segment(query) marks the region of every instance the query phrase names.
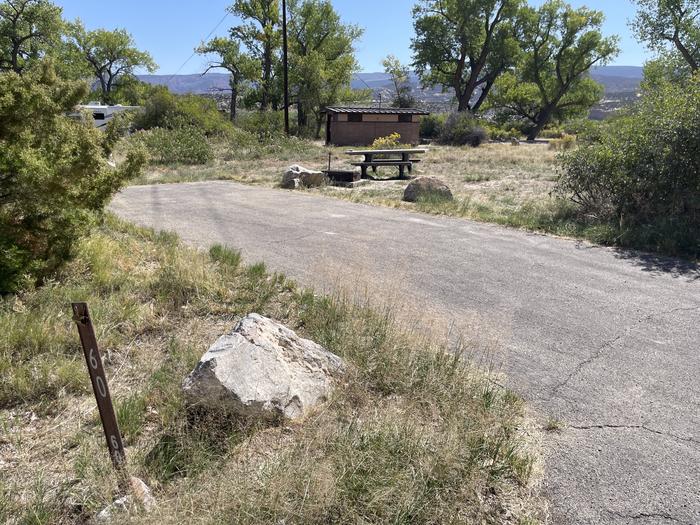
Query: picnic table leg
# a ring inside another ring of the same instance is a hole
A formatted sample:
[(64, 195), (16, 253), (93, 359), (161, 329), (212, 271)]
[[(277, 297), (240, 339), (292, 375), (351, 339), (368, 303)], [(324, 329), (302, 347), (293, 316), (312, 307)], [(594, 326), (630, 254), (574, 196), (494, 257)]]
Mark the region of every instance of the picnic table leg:
[[(410, 162), (410, 154), (408, 153), (402, 153), (402, 161), (405, 162)], [(412, 173), (412, 163), (408, 164), (408, 169), (409, 173)], [(402, 177), (403, 179), (403, 174)]]
[(362, 165), (361, 168), (361, 178), (364, 179), (368, 178), (367, 175), (367, 167), (366, 165)]
[(402, 179), (406, 178), (405, 177), (404, 165), (399, 165), (399, 177)]

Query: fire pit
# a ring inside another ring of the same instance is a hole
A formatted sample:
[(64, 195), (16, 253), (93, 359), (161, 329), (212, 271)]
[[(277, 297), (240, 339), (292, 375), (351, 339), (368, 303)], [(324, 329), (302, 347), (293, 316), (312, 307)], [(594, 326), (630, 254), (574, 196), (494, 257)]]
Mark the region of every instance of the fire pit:
[(354, 187), (363, 183), (360, 172), (344, 170), (324, 170), (324, 174), (328, 177), (331, 185), (345, 187)]

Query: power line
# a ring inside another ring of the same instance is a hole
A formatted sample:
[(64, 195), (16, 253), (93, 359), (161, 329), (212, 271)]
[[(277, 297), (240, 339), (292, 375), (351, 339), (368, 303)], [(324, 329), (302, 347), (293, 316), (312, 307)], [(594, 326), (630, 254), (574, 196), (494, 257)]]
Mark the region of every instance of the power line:
[[(223, 17), (217, 24), (202, 41), (205, 42), (214, 34), (223, 23), (231, 12), (227, 11)], [(197, 53), (195, 50), (183, 63), (174, 74), (172, 74), (168, 80), (168, 84), (176, 75), (178, 75), (187, 64)]]
[(376, 91), (377, 95), (378, 93), (379, 99), (379, 105), (381, 109), (382, 100), (382, 96), (380, 88), (375, 89), (370, 86), (365, 80), (361, 78), (360, 74), (356, 75), (357, 80), (358, 79), (369, 88), (370, 91), (372, 91), (372, 95), (374, 95)]

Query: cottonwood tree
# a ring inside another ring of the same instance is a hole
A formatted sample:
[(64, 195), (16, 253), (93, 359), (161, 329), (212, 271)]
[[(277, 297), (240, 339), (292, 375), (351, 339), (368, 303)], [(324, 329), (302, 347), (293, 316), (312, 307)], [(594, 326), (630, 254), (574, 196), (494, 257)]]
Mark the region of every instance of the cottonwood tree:
[(253, 76), (258, 67), (257, 61), (252, 58), (241, 51), (240, 46), (238, 42), (229, 38), (217, 37), (201, 45), (195, 50), (198, 54), (207, 55), (215, 55), (217, 58), (210, 61), (203, 75), (214, 69), (224, 69), (230, 73), (229, 84), (231, 93), (230, 112), (230, 117), (231, 121), (235, 121), (237, 112), (237, 100), (241, 86), (245, 79)]
[(256, 86), (255, 94), (260, 110), (264, 111), (270, 108), (274, 101), (279, 98), (279, 90), (276, 85), (276, 73), (280, 59), (281, 38), (280, 23), (280, 0), (236, 0), (233, 5), (228, 8), (229, 12), (242, 19), (244, 24), (231, 28), (230, 33), (231, 38), (241, 43), (250, 57), (258, 62), (259, 66), (255, 72), (251, 72), (249, 80)]
[(0, 3), (0, 71), (13, 71), (21, 75), (27, 68), (59, 45), (64, 27), (61, 8), (46, 0), (7, 0)]
[(412, 43), (414, 54), (414, 66), (424, 85), (434, 86), (439, 85), (445, 89), (454, 88), (458, 103), (458, 111), (477, 112), (484, 103), (495, 80), (516, 61), (519, 49), (516, 30), (518, 13), (523, 0), (421, 0), (413, 12), (416, 35)]
[(99, 29), (91, 31), (87, 31), (79, 19), (70, 25), (69, 36), (69, 48), (74, 60), (78, 63), (82, 63), (90, 74), (98, 80), (102, 99), (106, 103), (112, 102), (112, 95), (119, 79), (131, 77), (137, 69), (142, 68), (153, 73), (158, 67), (149, 53), (136, 48), (133, 37), (124, 29), (111, 30)]
[(638, 12), (632, 26), (641, 41), (645, 42), (650, 49), (661, 53), (668, 52), (671, 48), (685, 61), (692, 72), (700, 70), (700, 0), (636, 0)]
[(290, 0), (288, 4), (290, 18), (289, 27), (290, 49), (290, 86), (297, 103), (297, 116), (299, 132), (303, 133), (309, 126), (309, 116), (314, 115), (314, 135), (318, 135), (322, 120), (322, 109), (347, 97), (353, 73), (358, 70), (358, 64), (355, 57), (354, 44), (363, 32), (359, 27), (343, 23), (329, 0)]
[(416, 104), (416, 100), (412, 93), (412, 88), (410, 82), (410, 71), (409, 67), (401, 63), (399, 59), (393, 55), (389, 55), (381, 62), (384, 68), (384, 72), (390, 75), (394, 87), (395, 97), (392, 106), (398, 108), (413, 108)]
[(618, 53), (618, 37), (604, 37), (600, 30), (604, 20), (604, 13), (586, 8), (575, 9), (561, 0), (550, 0), (537, 9), (526, 7), (521, 12), (523, 27), (522, 39), (523, 51), (522, 57), (515, 70), (503, 75), (497, 80), (493, 95), (493, 104), (507, 114), (529, 121), (528, 140), (534, 140), (548, 123), (583, 115), (603, 96), (603, 87), (591, 79), (588, 74), (593, 65), (606, 63)]

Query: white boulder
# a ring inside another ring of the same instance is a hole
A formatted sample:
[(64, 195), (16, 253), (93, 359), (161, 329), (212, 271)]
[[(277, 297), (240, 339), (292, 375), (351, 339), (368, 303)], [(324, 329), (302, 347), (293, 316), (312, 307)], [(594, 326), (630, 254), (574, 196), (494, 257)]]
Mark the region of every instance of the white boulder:
[(327, 400), (333, 390), (335, 381), (346, 369), (342, 359), (314, 342), (299, 337), (295, 332), (272, 320), (256, 314), (251, 314), (239, 322), (231, 333), (220, 338), (208, 351), (183, 383), (184, 394), (191, 407), (208, 411), (216, 411), (247, 420), (253, 419), (271, 422), (302, 417), (313, 407)]
[(282, 183), (282, 187), (288, 189), (295, 189), (301, 186), (306, 187), (318, 187), (327, 184), (328, 180), (327, 176), (323, 172), (311, 170), (298, 165), (292, 165), (287, 170), (283, 176)]

